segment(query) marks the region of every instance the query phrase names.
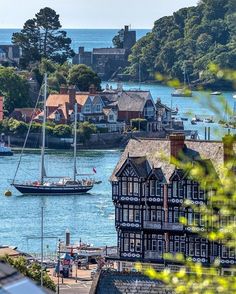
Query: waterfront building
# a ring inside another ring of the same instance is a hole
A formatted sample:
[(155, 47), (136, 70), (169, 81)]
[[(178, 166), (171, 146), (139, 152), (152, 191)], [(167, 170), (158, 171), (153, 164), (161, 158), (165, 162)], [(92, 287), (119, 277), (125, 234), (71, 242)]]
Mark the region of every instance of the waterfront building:
[[(200, 214), (195, 212), (189, 207), (183, 205), (185, 199), (196, 205), (200, 205), (207, 201), (207, 195), (211, 190), (211, 186), (202, 187), (190, 177), (188, 173), (171, 163), (171, 158), (178, 158), (192, 164), (203, 164), (209, 173), (219, 176), (220, 168), (229, 158), (236, 159), (233, 149), (235, 145), (227, 140), (220, 142), (186, 140), (183, 134), (178, 133), (169, 135), (169, 139), (131, 139), (128, 144), (111, 176), (112, 190), (112, 197), (115, 208), (115, 223), (118, 240), (118, 258), (120, 270), (138, 261), (160, 265), (168, 264), (163, 258), (163, 254), (167, 252), (172, 254), (183, 253), (185, 257), (190, 258), (195, 262), (200, 262), (206, 266), (219, 258), (221, 265), (225, 267), (236, 264), (235, 249), (228, 248), (215, 242), (211, 242), (207, 239), (197, 234), (207, 229), (204, 225)], [(186, 218), (188, 222), (184, 225), (178, 221), (181, 216)], [(220, 225), (224, 226), (228, 220), (223, 218)], [(191, 229), (196, 224), (195, 231)]]
[(136, 42), (136, 31), (129, 30), (129, 26), (126, 25), (123, 29), (119, 31), (117, 37), (119, 40), (119, 44), (120, 44), (119, 48), (95, 48), (91, 51), (93, 52), (87, 51), (86, 52), (84, 47), (79, 47), (78, 53), (73, 57), (72, 62), (74, 64), (84, 64), (92, 68), (102, 79), (107, 80), (115, 76), (124, 68), (128, 65), (128, 56), (130, 53), (132, 48)]
[[(158, 112), (150, 91), (134, 90), (124, 90), (120, 85), (116, 90), (106, 89), (102, 92), (97, 92), (95, 87), (92, 84), (88, 92), (77, 92), (75, 86), (62, 86), (59, 94), (51, 94), (48, 96), (46, 104), (47, 108), (47, 120), (60, 124), (71, 123), (74, 119), (74, 104), (78, 103), (78, 121), (88, 121), (94, 124), (101, 129), (107, 129), (108, 132), (121, 132), (132, 127), (132, 119), (145, 119), (147, 123), (147, 132), (159, 132), (166, 124), (166, 120), (169, 116), (168, 112), (168, 108), (161, 104), (165, 111), (161, 115), (159, 109)], [(43, 117), (43, 111), (34, 118), (35, 121), (41, 121)], [(17, 109), (14, 113), (18, 113), (21, 109)]]

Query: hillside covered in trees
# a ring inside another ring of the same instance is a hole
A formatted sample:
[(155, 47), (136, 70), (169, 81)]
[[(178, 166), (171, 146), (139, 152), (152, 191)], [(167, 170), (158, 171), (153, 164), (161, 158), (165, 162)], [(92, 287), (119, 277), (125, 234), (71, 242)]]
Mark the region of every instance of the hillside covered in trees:
[(220, 69), (236, 69), (236, 4), (235, 0), (201, 0), (196, 7), (192, 7), (180, 9), (171, 16), (167, 16), (160, 19), (155, 22), (152, 31), (138, 41), (132, 49), (132, 53), (129, 57), (130, 65), (125, 71), (135, 79), (138, 79), (140, 67), (142, 80), (154, 80), (157, 72), (171, 79), (176, 78), (183, 82), (183, 72), (184, 66), (191, 82), (191, 83), (212, 88), (231, 88), (231, 82), (224, 80), (219, 76), (213, 74), (209, 69), (209, 64), (213, 64), (218, 65)]

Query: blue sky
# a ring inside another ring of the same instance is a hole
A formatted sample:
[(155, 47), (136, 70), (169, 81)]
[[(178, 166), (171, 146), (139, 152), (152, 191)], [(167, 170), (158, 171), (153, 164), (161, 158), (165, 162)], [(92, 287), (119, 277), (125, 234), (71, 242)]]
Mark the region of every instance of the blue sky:
[(60, 16), (61, 23), (64, 28), (118, 28), (123, 27), (124, 24), (129, 24), (134, 28), (152, 28), (154, 21), (159, 18), (166, 15), (170, 15), (175, 11), (183, 7), (196, 5), (199, 0), (5, 0), (0, 0), (0, 28), (21, 28), (26, 20), (32, 18), (39, 10), (39, 9), (47, 6), (53, 8)]

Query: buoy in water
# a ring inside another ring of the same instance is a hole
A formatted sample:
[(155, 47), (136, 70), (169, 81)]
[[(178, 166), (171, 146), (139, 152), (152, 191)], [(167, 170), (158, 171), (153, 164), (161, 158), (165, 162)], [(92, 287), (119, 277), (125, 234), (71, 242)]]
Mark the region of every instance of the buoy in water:
[(12, 196), (12, 192), (10, 190), (6, 190), (8, 191), (5, 191), (4, 195), (8, 197), (11, 196)]

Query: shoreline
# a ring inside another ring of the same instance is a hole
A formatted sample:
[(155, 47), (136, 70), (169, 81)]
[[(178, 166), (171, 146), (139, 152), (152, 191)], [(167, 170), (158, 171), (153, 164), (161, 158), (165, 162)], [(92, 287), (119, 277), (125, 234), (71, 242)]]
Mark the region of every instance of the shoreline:
[[(226, 86), (220, 87), (216, 85), (209, 86), (205, 86), (199, 83), (200, 84), (191, 84), (190, 82), (190, 88), (192, 91), (201, 92), (206, 92), (217, 91), (232, 92), (236, 91), (236, 90), (233, 86), (233, 84), (232, 87), (224, 87)], [(147, 80), (140, 82), (137, 80), (130, 79), (128, 80), (112, 80), (109, 82), (117, 83), (121, 82), (128, 83), (135, 83), (135, 84), (139, 83), (142, 85), (146, 84), (150, 84), (169, 87), (170, 87), (167, 83), (172, 81), (170, 80), (165, 83), (166, 82), (160, 82), (156, 80)], [(102, 83), (109, 83), (106, 81), (102, 81)], [(180, 87), (184, 86), (182, 85), (184, 84), (180, 83)]]

